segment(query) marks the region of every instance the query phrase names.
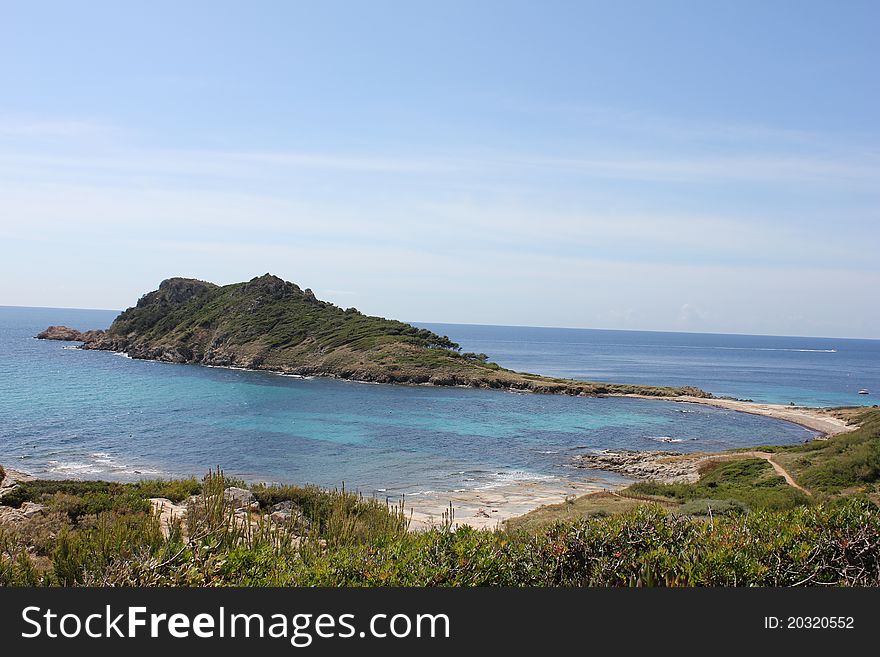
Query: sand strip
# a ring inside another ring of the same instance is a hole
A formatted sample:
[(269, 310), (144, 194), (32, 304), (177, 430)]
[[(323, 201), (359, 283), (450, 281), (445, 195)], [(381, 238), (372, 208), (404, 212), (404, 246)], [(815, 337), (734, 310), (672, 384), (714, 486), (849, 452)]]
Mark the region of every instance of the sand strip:
[(405, 503), (407, 514), (412, 512), (411, 531), (443, 526), (443, 515), (452, 503), (454, 510), (454, 526), (468, 525), (475, 528), (496, 529), (504, 520), (522, 515), (540, 506), (564, 502), (567, 497), (583, 495), (608, 489), (609, 485), (597, 482), (582, 482), (559, 479), (550, 481), (520, 481), (489, 488), (446, 493), (434, 493), (406, 498)]
[(715, 398), (703, 398), (686, 396), (674, 397), (654, 397), (639, 395), (625, 395), (626, 397), (683, 403), (693, 403), (769, 417), (793, 423), (818, 432), (825, 436), (832, 436), (854, 430), (857, 426), (840, 417), (836, 417), (830, 409), (762, 403), (738, 400)]

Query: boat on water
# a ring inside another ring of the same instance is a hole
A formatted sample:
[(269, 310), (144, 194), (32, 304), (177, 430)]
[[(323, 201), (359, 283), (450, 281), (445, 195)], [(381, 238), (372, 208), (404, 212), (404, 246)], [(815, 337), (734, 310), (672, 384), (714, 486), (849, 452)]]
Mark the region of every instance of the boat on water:
[(862, 395), (866, 395), (870, 394), (868, 390), (866, 389), (860, 389), (858, 392), (858, 394)]

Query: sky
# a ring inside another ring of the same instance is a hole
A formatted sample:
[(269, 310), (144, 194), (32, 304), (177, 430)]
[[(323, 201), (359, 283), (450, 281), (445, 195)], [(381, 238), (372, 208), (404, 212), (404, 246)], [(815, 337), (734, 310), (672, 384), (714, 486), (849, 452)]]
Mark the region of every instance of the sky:
[(271, 272), (342, 306), (409, 321), (880, 338), (880, 39), (880, 2), (649, 2), (332, 1), (312, 2), (0, 2), (0, 305), (123, 309), (170, 276), (191, 276), (223, 284)]

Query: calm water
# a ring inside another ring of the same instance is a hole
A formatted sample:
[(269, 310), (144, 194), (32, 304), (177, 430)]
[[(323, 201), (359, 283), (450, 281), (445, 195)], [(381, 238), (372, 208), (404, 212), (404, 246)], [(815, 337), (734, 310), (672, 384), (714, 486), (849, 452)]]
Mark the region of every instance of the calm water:
[[(136, 479), (146, 476), (200, 475), (211, 465), (249, 479), (335, 486), (343, 482), (366, 493), (395, 494), (494, 486), (509, 480), (555, 477), (594, 478), (596, 474), (567, 467), (572, 453), (601, 448), (712, 450), (763, 443), (793, 443), (811, 438), (813, 433), (791, 424), (699, 406), (624, 399), (594, 399), (515, 394), (492, 391), (362, 384), (133, 360), (112, 353), (80, 351), (62, 342), (37, 341), (30, 337), (52, 322), (84, 329), (108, 326), (114, 312), (0, 307), (0, 462), (43, 476)], [(797, 402), (850, 400), (849, 381), (878, 389), (878, 342), (834, 341), (838, 353), (761, 351), (761, 345), (824, 348), (827, 342), (795, 339), (557, 330), (443, 325), (439, 328), (470, 350), (485, 351), (505, 365), (550, 374), (660, 383), (693, 383), (719, 393), (787, 401), (798, 390)]]
[[(821, 406), (858, 405), (875, 404), (880, 396), (880, 340), (870, 340), (680, 333), (433, 324), (419, 324), (458, 340), (466, 351), (485, 352), (497, 362), (511, 369), (586, 380), (642, 383), (656, 385), (694, 385), (718, 395), (775, 403)], [(874, 393), (867, 397), (857, 394), (863, 387)]]

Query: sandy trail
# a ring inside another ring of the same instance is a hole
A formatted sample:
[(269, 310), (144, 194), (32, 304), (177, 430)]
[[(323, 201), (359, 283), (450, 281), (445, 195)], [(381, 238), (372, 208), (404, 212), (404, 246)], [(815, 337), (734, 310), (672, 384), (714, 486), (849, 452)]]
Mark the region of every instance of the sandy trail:
[(787, 484), (795, 488), (808, 495), (813, 495), (810, 491), (797, 483), (788, 471), (780, 464), (773, 459), (773, 454), (769, 452), (759, 451), (748, 451), (731, 454), (726, 454), (709, 457), (705, 460), (721, 461), (725, 461), (755, 458), (760, 458), (766, 460), (773, 468), (776, 473), (784, 478)]

